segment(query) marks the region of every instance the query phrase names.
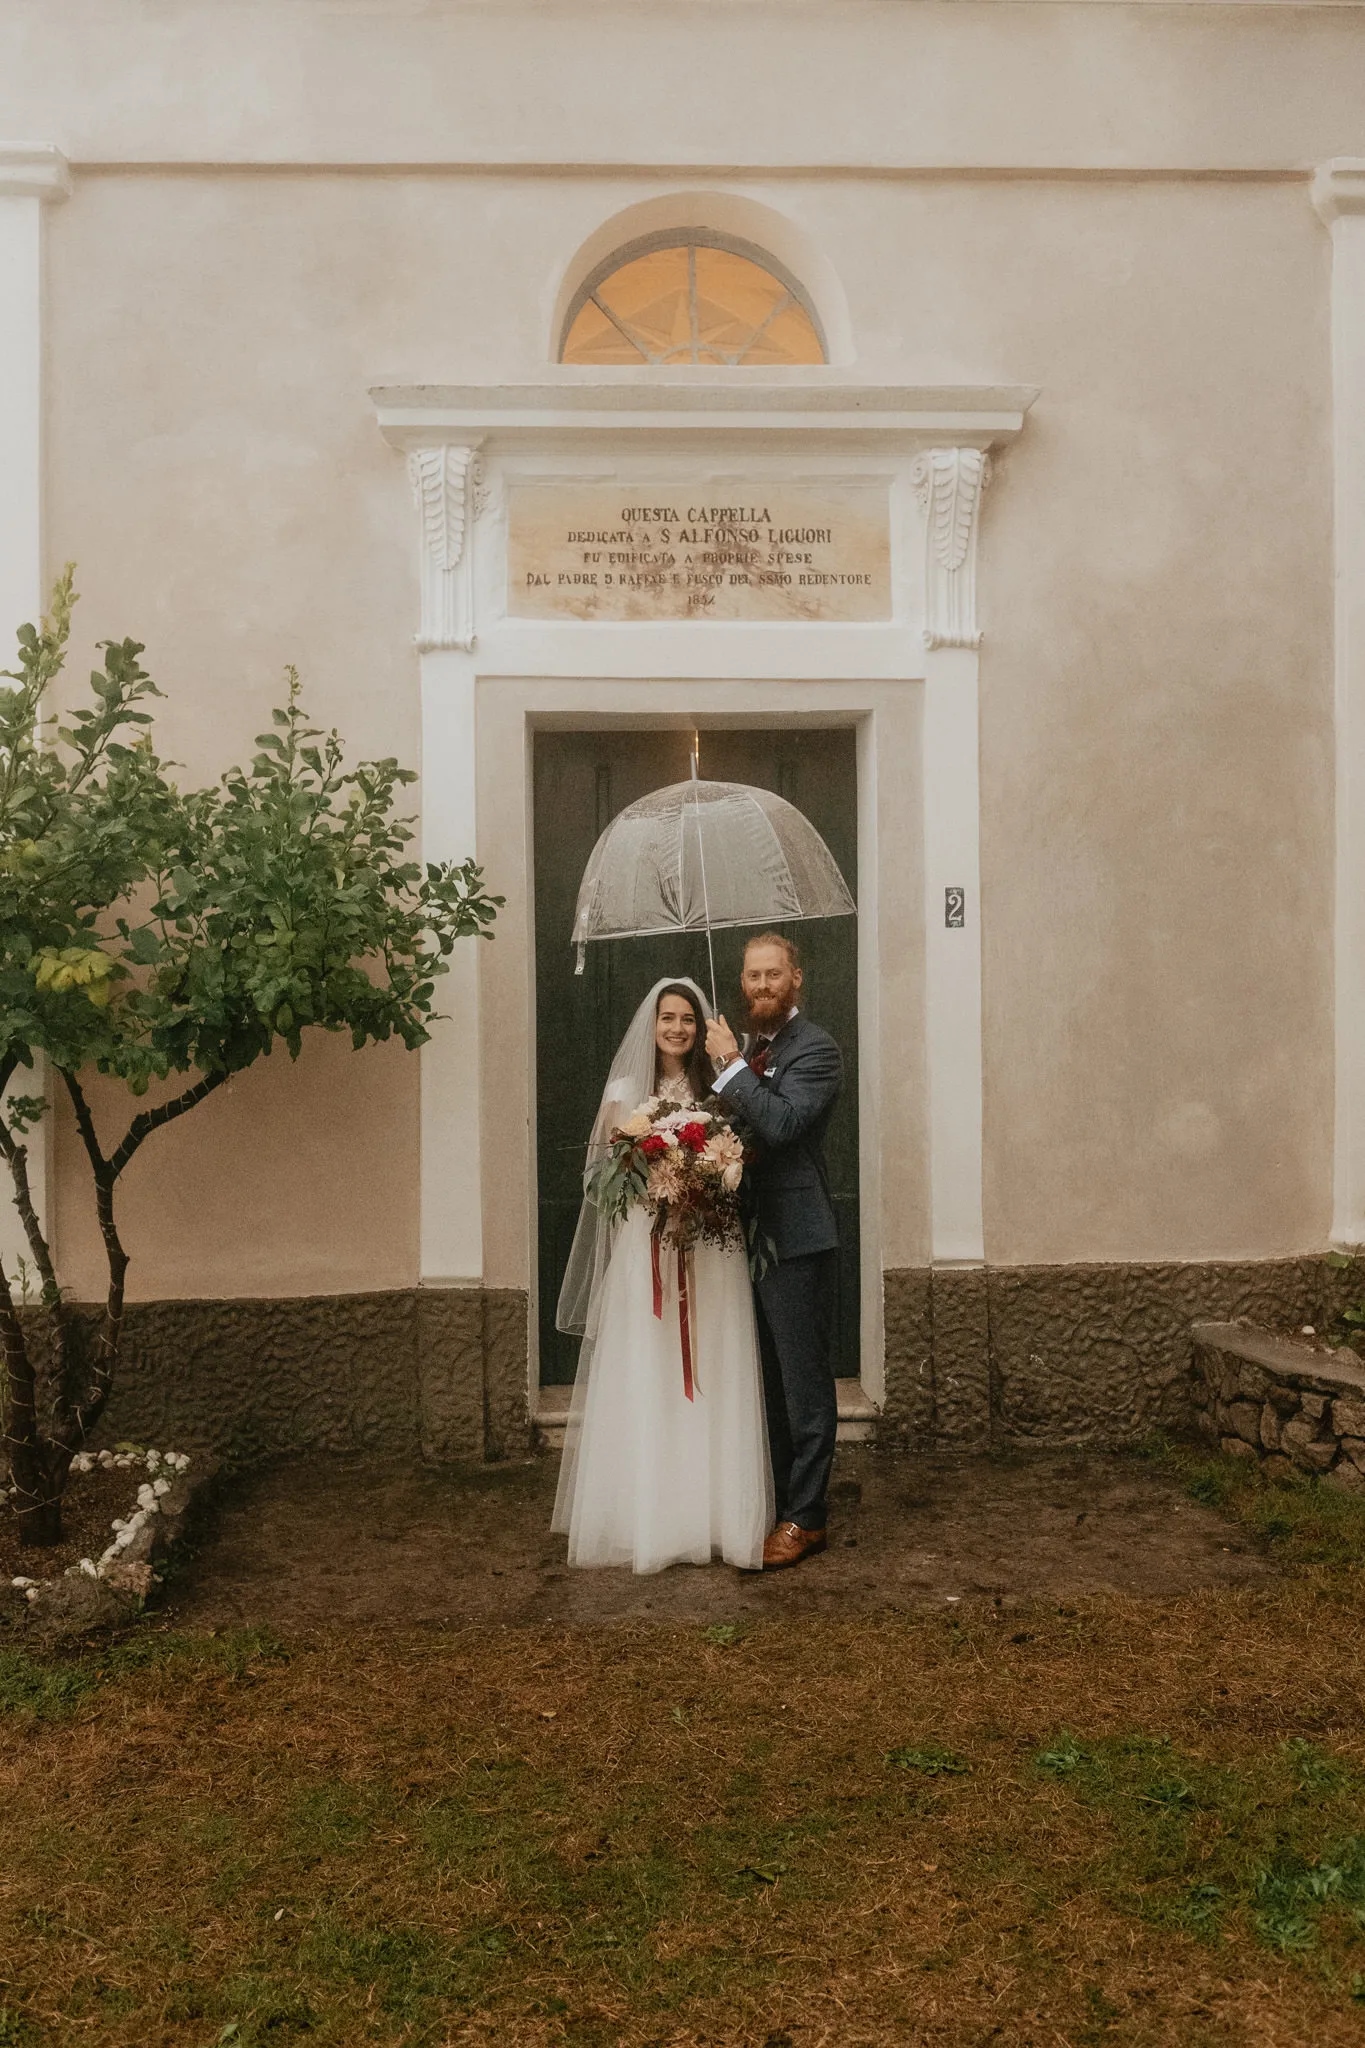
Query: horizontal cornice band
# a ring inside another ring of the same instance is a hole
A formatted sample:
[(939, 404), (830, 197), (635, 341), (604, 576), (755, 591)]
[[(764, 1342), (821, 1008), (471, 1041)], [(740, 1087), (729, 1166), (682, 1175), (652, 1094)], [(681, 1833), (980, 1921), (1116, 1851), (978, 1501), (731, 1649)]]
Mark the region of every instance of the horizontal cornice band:
[(487, 178), (611, 180), (934, 181), (1089, 181), (1115, 183), (1188, 183), (1291, 184), (1311, 181), (1315, 164), (1185, 165), (1054, 163), (789, 163), (737, 164), (623, 161), (561, 162), (508, 159), (453, 160), (167, 159), (146, 159), (71, 161), (71, 172), (81, 177), (192, 176), (307, 176)]

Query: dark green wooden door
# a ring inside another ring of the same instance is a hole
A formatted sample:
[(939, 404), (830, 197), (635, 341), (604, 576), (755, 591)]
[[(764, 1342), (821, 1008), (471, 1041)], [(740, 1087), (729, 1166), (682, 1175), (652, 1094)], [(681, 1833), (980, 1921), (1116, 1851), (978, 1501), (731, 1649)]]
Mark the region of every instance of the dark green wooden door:
[[(697, 934), (590, 944), (585, 973), (576, 978), (569, 937), (580, 879), (597, 836), (623, 807), (652, 790), (687, 778), (691, 735), (684, 731), (538, 733), (534, 753), (534, 855), (536, 944), (540, 1346), (541, 1381), (549, 1385), (573, 1380), (578, 1343), (554, 1330), (555, 1306), (579, 1210), (584, 1149), (613, 1053), (646, 990), (662, 976), (685, 974), (708, 987), (705, 938)], [(782, 926), (800, 945), (806, 969), (802, 1007), (837, 1038), (845, 1059), (845, 1083), (826, 1146), (841, 1243), (837, 1371), (851, 1378), (859, 1373), (857, 1042), (857, 919), (849, 917)], [(802, 810), (827, 842), (857, 897), (855, 736), (852, 730), (703, 730), (700, 765), (704, 777), (771, 788)], [(728, 930), (714, 935), (719, 1004), (738, 1031), (743, 1011), (736, 992), (745, 932)]]

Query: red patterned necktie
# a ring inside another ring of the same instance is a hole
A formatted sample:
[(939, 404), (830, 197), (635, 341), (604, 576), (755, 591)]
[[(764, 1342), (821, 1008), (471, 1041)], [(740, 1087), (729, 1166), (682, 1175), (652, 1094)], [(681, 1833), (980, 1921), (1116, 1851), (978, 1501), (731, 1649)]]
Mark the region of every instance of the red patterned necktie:
[(762, 1077), (766, 1071), (772, 1051), (772, 1040), (764, 1038), (758, 1041), (748, 1058), (747, 1063), (755, 1076)]

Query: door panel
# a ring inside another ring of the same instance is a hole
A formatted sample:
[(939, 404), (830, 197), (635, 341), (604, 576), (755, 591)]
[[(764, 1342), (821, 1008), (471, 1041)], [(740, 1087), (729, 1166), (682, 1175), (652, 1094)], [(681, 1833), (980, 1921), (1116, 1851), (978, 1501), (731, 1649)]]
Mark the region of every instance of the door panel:
[[(578, 1341), (554, 1331), (555, 1306), (579, 1210), (584, 1150), (610, 1059), (643, 995), (657, 979), (685, 974), (708, 988), (707, 946), (701, 933), (590, 944), (583, 977), (576, 977), (569, 938), (580, 879), (598, 835), (624, 806), (652, 790), (688, 777), (691, 735), (686, 731), (537, 733), (534, 744), (534, 857), (537, 1002), (537, 1121), (539, 1220), (540, 1363), (542, 1384), (563, 1384), (574, 1378)], [(857, 1048), (857, 920), (848, 918), (779, 925), (801, 948), (805, 969), (803, 1008), (835, 1036), (845, 1057), (845, 1083), (825, 1147), (840, 1232), (840, 1292), (836, 1370), (852, 1378), (859, 1372)], [(853, 730), (729, 730), (701, 732), (701, 773), (708, 779), (743, 782), (775, 790), (802, 810), (824, 837), (856, 897), (856, 756)], [(713, 934), (719, 1004), (737, 1030), (743, 1015), (737, 988), (745, 931)]]

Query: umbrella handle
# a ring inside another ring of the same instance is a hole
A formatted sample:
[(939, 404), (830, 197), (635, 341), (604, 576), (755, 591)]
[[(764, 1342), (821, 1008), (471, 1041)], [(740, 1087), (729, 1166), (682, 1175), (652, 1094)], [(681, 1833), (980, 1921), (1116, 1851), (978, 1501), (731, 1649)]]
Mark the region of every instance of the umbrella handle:
[(693, 799), (698, 839), (698, 852), (703, 895), (703, 902), (710, 977), (711, 1001), (713, 1014), (717, 1013), (716, 981), (703, 840), (700, 819), (699, 801), (696, 792), (698, 780), (699, 737), (694, 728), (694, 745), (691, 758), (691, 778), (693, 785)]

